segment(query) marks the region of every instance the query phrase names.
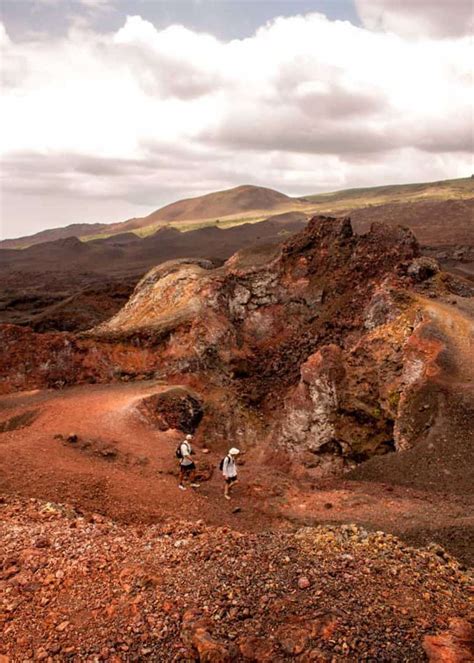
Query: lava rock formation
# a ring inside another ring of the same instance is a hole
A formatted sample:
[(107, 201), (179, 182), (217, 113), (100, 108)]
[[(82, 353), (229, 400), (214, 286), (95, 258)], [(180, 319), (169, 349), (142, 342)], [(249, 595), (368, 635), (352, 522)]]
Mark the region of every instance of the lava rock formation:
[[(422, 440), (439, 416), (440, 393), (459, 378), (462, 359), (432, 299), (451, 295), (453, 278), (445, 279), (434, 260), (422, 260), (415, 236), (406, 228), (375, 224), (364, 235), (355, 235), (349, 218), (314, 217), (303, 230), (282, 244), (241, 250), (219, 268), (209, 261), (188, 259), (165, 263), (151, 270), (138, 284), (128, 303), (111, 319), (84, 333), (37, 333), (8, 324), (0, 328), (1, 392), (84, 383), (154, 378), (172, 384), (186, 384), (196, 395), (196, 403), (203, 403), (204, 414), (200, 428), (210, 442), (217, 438), (244, 443), (293, 470), (318, 475), (353, 466), (375, 455), (411, 448)], [(182, 421), (178, 427), (186, 431), (197, 426)], [(446, 407), (442, 416), (450, 418)]]

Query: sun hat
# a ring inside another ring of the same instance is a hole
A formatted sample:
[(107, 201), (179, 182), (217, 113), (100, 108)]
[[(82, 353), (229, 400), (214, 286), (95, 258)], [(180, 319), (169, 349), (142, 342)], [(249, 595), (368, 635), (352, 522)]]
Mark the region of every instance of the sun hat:
[(234, 447), (230, 449), (228, 453), (230, 454), (228, 455), (238, 455), (240, 452), (240, 450)]
[(190, 440), (194, 437), (191, 434), (187, 434), (185, 439), (188, 440)]

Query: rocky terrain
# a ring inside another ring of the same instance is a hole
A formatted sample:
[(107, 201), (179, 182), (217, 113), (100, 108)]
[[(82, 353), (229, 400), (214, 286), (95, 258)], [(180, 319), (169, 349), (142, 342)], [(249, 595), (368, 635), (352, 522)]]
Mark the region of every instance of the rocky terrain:
[(224, 230), (220, 228), (206, 228), (187, 233), (171, 228), (163, 228), (142, 239), (129, 232), (84, 243), (73, 237), (40, 243), (20, 250), (0, 250), (0, 322), (31, 326), (35, 331), (83, 331), (107, 319), (120, 309), (141, 277), (151, 268), (167, 260), (188, 257), (205, 257), (215, 264), (220, 264), (238, 250), (256, 243), (275, 243), (304, 227), (307, 217), (300, 213), (288, 213), (257, 224), (248, 224)]
[(366, 232), (369, 228), (371, 223), (376, 221), (391, 224), (401, 224), (410, 227), (423, 247), (440, 247), (440, 254), (443, 248), (452, 247), (453, 257), (455, 252), (459, 252), (458, 260), (462, 259), (462, 252), (474, 246), (474, 197), (466, 199), (454, 199), (442, 201), (419, 200), (409, 203), (405, 202), (387, 203), (380, 205), (373, 205), (354, 210), (346, 209), (353, 219), (354, 227), (357, 232)]
[[(0, 480), (4, 494), (1, 525), (6, 548), (2, 559), (5, 630), (0, 652), (8, 660), (240, 660), (467, 661), (473, 658), (468, 608), (469, 577), (465, 567), (472, 562), (474, 377), (473, 356), (474, 285), (465, 274), (443, 271), (433, 256), (425, 256), (410, 229), (377, 223), (358, 235), (348, 217), (314, 216), (303, 229), (240, 249), (225, 261), (191, 256), (158, 264), (143, 276), (126, 303), (87, 330), (62, 332), (11, 324), (0, 325)], [(187, 432), (194, 433), (200, 488), (178, 492), (174, 448)], [(217, 463), (230, 445), (241, 448), (240, 484), (231, 503), (224, 502)]]
[(151, 268), (168, 260), (189, 257), (210, 259), (214, 264), (220, 264), (238, 250), (260, 243), (276, 243), (302, 229), (309, 218), (317, 213), (351, 217), (355, 233), (367, 232), (372, 222), (407, 225), (416, 235), (423, 254), (435, 258), (444, 270), (474, 281), (474, 226), (473, 219), (474, 181), (471, 177), (432, 183), (355, 189), (297, 199), (263, 187), (245, 186), (172, 203), (141, 219), (132, 219), (114, 224), (80, 224), (43, 231), (29, 237), (0, 241), (0, 322), (31, 326), (36, 331), (83, 331), (107, 319), (120, 309), (141, 277)]
[[(150, 377), (169, 380), (186, 376), (190, 384), (206, 382), (205, 390), (225, 386), (230, 398), (218, 408), (231, 418), (237, 402), (248, 411), (244, 418), (238, 414), (248, 436), (278, 438), (281, 450), (303, 455), (301, 464), (320, 466), (327, 452), (358, 462), (373, 454), (409, 448), (435, 423), (442, 391), (461, 378), (472, 344), (470, 310), (472, 288), (469, 283), (442, 274), (434, 260), (422, 257), (416, 240), (409, 230), (375, 225), (365, 235), (354, 235), (349, 218), (315, 217), (305, 229), (279, 246), (262, 246), (238, 252), (220, 268), (209, 261), (188, 260), (166, 263), (152, 270), (140, 281), (128, 303), (108, 321), (81, 335), (33, 334), (30, 330), (6, 325), (2, 330), (2, 391), (91, 382)], [(466, 329), (461, 337), (450, 338), (453, 323)], [(276, 401), (282, 404), (282, 423), (273, 414)], [(210, 415), (214, 432), (219, 423)], [(252, 412), (257, 407), (259, 416), (255, 423)]]
[(179, 521), (139, 527), (121, 525), (97, 514), (85, 516), (66, 505), (9, 498), (1, 502), (1, 609), (5, 627), (0, 648), (3, 661), (37, 660), (52, 661), (269, 661), (472, 661), (472, 630), (466, 618), (469, 612), (469, 578), (462, 566), (439, 546), (417, 551), (383, 532), (370, 533), (354, 525), (306, 528), (291, 532), (241, 533), (226, 527), (209, 528), (200, 520), (190, 523)]

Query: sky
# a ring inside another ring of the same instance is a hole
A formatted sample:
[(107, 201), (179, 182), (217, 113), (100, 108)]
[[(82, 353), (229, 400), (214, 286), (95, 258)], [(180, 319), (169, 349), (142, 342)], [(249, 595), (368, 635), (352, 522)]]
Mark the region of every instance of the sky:
[(267, 186), (294, 196), (346, 188), (470, 176), (473, 170), (472, 51), (473, 10), (471, 0), (65, 0), (2, 0), (0, 7), (1, 138), (0, 238), (16, 237), (71, 223), (114, 222), (145, 215), (171, 201), (244, 184)]

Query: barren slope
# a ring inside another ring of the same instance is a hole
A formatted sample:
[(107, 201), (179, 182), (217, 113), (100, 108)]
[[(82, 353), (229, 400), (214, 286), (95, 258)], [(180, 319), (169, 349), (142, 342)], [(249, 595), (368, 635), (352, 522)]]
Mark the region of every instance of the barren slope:
[[(452, 236), (457, 243), (464, 243), (462, 237), (463, 227), (472, 232), (472, 200), (474, 196), (474, 179), (470, 177), (436, 182), (372, 187), (346, 190), (307, 196), (303, 199), (289, 197), (277, 191), (263, 187), (247, 185), (175, 202), (157, 210), (146, 217), (110, 224), (80, 224), (49, 230), (27, 237), (0, 242), (0, 248), (20, 248), (41, 242), (73, 236), (95, 239), (134, 230), (148, 234), (164, 223), (175, 223), (187, 229), (200, 227), (204, 224), (215, 225), (216, 220), (227, 220), (233, 224), (262, 221), (279, 210), (283, 213), (294, 211), (303, 212), (309, 216), (317, 213), (337, 215), (352, 213), (356, 210), (363, 210), (362, 219), (381, 220), (396, 223), (408, 223), (416, 233), (421, 228), (419, 236), (421, 243), (430, 243), (432, 239), (438, 244), (450, 242)], [(430, 230), (431, 214), (440, 218), (434, 222), (437, 228)], [(467, 207), (453, 205), (465, 200)], [(452, 203), (446, 207), (435, 203)], [(370, 210), (374, 205), (379, 210)], [(429, 236), (425, 241), (425, 230)], [(472, 243), (472, 236), (468, 243)]]
[[(241, 484), (231, 505), (222, 499), (222, 485), (217, 466), (226, 449), (226, 440), (212, 439), (203, 431), (195, 440), (196, 459), (202, 479), (201, 488), (183, 494), (178, 491), (174, 450), (182, 435), (178, 430), (160, 431), (150, 426), (140, 409), (140, 403), (150, 395), (168, 393), (171, 386), (152, 381), (128, 384), (73, 387), (64, 391), (34, 392), (0, 398), (0, 449), (2, 460), (0, 479), (4, 491), (54, 502), (69, 502), (78, 509), (96, 512), (127, 522), (155, 522), (174, 517), (177, 496), (189, 519), (203, 518), (208, 524), (229, 526), (244, 531), (258, 532), (269, 528), (286, 530), (290, 524), (314, 524), (320, 522), (357, 522), (373, 530), (391, 531), (416, 542), (437, 540), (466, 562), (472, 561), (474, 518), (466, 514), (473, 513), (474, 498), (465, 495), (459, 482), (463, 465), (458, 459), (458, 471), (443, 485), (412, 489), (409, 481), (399, 481), (391, 463), (399, 456), (384, 457), (388, 470), (378, 476), (378, 483), (350, 482), (332, 479), (328, 481), (301, 480), (296, 484), (275, 467), (270, 476), (264, 469), (249, 446), (243, 441), (240, 446), (247, 450), (248, 460), (240, 469)], [(456, 454), (446, 454), (438, 462), (440, 476)], [(437, 496), (439, 489), (445, 493), (441, 505)], [(392, 488), (387, 490), (387, 475), (392, 477)], [(210, 401), (219, 397), (216, 393), (207, 395)], [(434, 454), (423, 450), (427, 458), (436, 458)], [(393, 485), (403, 482), (407, 487)]]
[[(453, 501), (467, 499), (469, 458), (473, 451), (466, 436), (473, 419), (471, 373), (468, 369), (472, 321), (468, 286), (442, 274), (434, 261), (418, 257), (417, 241), (408, 230), (375, 226), (364, 236), (353, 235), (349, 219), (314, 218), (306, 229), (279, 246), (262, 246), (238, 252), (222, 268), (201, 260), (183, 260), (157, 266), (142, 279), (128, 303), (112, 319), (83, 335), (36, 333), (10, 325), (2, 328), (1, 391), (6, 392), (98, 382), (105, 384), (154, 377), (169, 385), (178, 383), (192, 390), (205, 415), (201, 423), (188, 424), (210, 448), (213, 467), (228, 443), (247, 450), (249, 461), (258, 474), (264, 466), (283, 480), (279, 495), (290, 495), (293, 478), (310, 485), (352, 469), (373, 457), (372, 463), (361, 465), (362, 478), (401, 484), (424, 491), (445, 491)], [(136, 440), (151, 453), (153, 433), (145, 428), (128, 430), (128, 423), (116, 413), (103, 419), (119, 393), (138, 397), (135, 386), (99, 386), (90, 406), (87, 401), (91, 388), (48, 397), (55, 412), (42, 437), (40, 426), (46, 414), (20, 432), (7, 432), (22, 409), (36, 409), (22, 401), (17, 412), (5, 413), (3, 439), (19, 434), (28, 460), (40, 439), (60, 456), (65, 453), (63, 442), (54, 441), (54, 425), (58, 426), (63, 413), (88, 448), (103, 444), (124, 444), (113, 473), (129, 472), (119, 460), (131, 453), (126, 440)], [(449, 509), (438, 522), (428, 507), (417, 526), (426, 527), (431, 519), (441, 531), (456, 526)], [(151, 405), (149, 426), (157, 426), (171, 406), (158, 400)], [(40, 480), (22, 482), (25, 466), (8, 478), (11, 488), (43, 485)], [(139, 510), (147, 512), (147, 489), (138, 489)], [(46, 471), (45, 490), (58, 486)], [(172, 407), (187, 408), (185, 394)], [(111, 421), (121, 422), (119, 429), (106, 429)], [(371, 467), (380, 467), (380, 474), (368, 475)], [(16, 441), (10, 448), (14, 454), (22, 446)], [(134, 471), (138, 484), (142, 486), (141, 471)], [(168, 421), (165, 428), (186, 427)], [(74, 446), (66, 451), (78, 460)], [(115, 495), (114, 508), (120, 508), (121, 500)], [(299, 518), (293, 507), (286, 514)], [(359, 518), (374, 517), (361, 510)], [(57, 497), (72, 498), (60, 490)], [(165, 449), (169, 463), (172, 448)], [(79, 489), (81, 481), (71, 483)]]
[(142, 226), (158, 221), (173, 221), (218, 217), (245, 212), (263, 210), (271, 211), (285, 205), (293, 204), (298, 205), (297, 201), (275, 190), (263, 187), (248, 185), (243, 185), (234, 188), (180, 201), (163, 207), (142, 220)]
[(384, 533), (371, 534), (354, 526), (308, 529), (289, 534), (273, 532), (243, 535), (228, 528), (209, 529), (200, 521), (191, 524), (181, 521), (138, 528), (120, 525), (98, 515), (84, 517), (66, 505), (7, 499), (0, 506), (0, 535), (4, 545), (0, 560), (5, 599), (3, 603), (4, 631), (0, 647), (0, 656), (9, 661), (29, 659), (120, 661), (283, 662), (296, 660), (339, 663), (346, 660), (419, 663), (428, 659), (434, 663), (440, 650), (453, 661), (472, 661), (472, 630), (466, 620), (469, 613), (469, 580), (456, 561), (439, 548), (417, 552)]

